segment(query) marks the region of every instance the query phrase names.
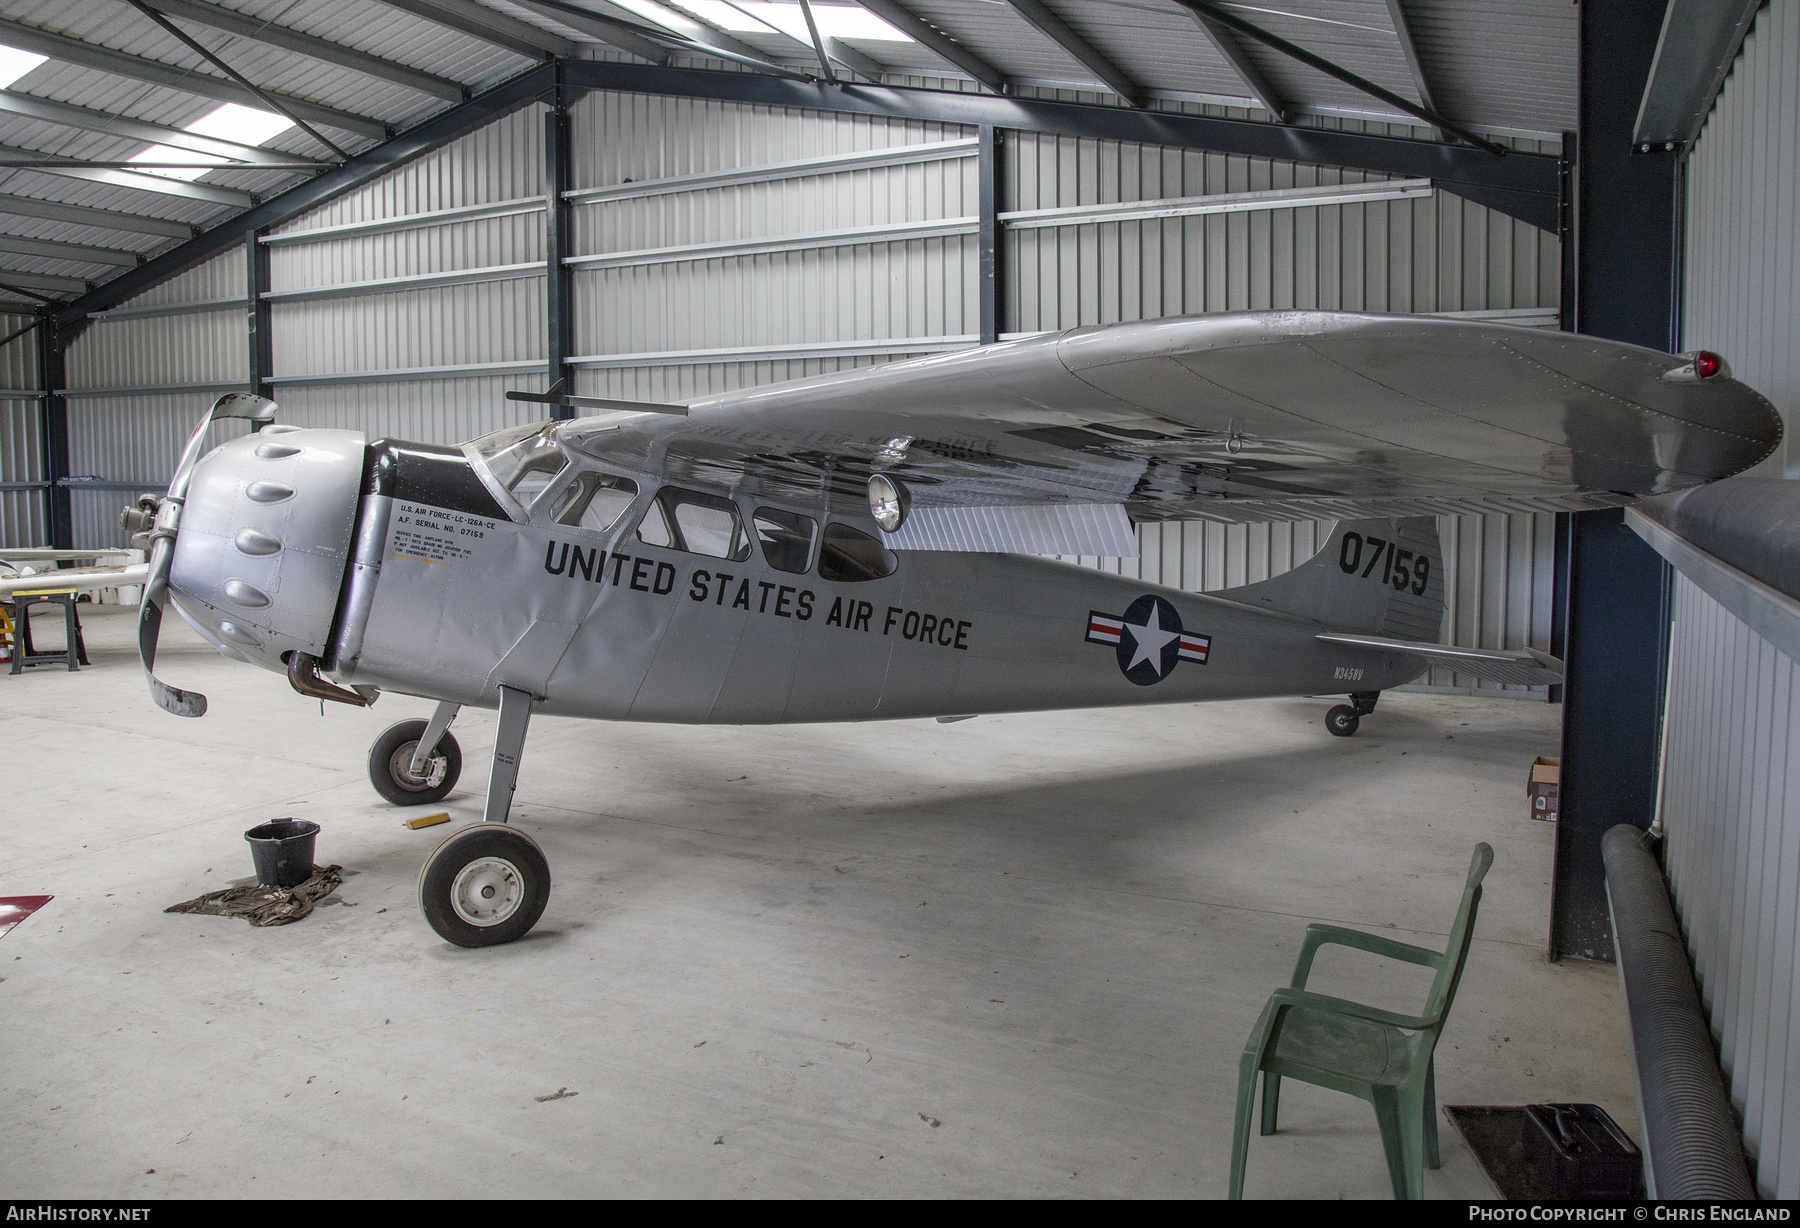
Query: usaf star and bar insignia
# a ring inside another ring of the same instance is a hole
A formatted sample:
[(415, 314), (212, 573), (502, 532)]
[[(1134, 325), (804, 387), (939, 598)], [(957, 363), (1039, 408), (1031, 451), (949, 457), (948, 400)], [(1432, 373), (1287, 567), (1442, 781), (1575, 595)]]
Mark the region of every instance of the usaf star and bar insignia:
[(1087, 625), (1086, 642), (1114, 646), (1121, 671), (1132, 684), (1150, 686), (1168, 675), (1179, 660), (1207, 663), (1211, 637), (1184, 633), (1178, 612), (1168, 601), (1149, 593), (1133, 601), (1122, 617), (1091, 610)]

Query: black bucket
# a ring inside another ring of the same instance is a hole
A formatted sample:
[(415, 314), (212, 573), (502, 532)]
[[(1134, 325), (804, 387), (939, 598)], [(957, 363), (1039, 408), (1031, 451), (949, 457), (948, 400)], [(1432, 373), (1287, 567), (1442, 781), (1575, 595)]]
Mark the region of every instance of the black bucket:
[(317, 823), (284, 817), (246, 830), (245, 838), (251, 847), (257, 880), (263, 885), (294, 887), (306, 881), (313, 873), (315, 842), (320, 828)]

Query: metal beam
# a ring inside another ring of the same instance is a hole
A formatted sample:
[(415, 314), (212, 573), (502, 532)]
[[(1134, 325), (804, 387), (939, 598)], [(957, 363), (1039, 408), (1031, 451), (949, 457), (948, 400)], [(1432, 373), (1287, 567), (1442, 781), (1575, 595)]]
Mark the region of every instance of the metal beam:
[(1428, 107), (1422, 107), (1389, 91), (1373, 82), (1239, 17), (1211, 0), (1176, 0), (1182, 5), (1213, 22), (1272, 48), (1282, 54), (1373, 97), (1444, 132), (1448, 132), (1498, 157), (1507, 156), (1509, 150), (1442, 116)]
[(523, 262), (504, 266), (488, 266), (434, 273), (296, 288), (264, 292), (263, 299), (268, 302), (302, 302), (409, 292), (417, 290), (523, 279), (546, 275), (545, 262)]
[(863, 7), (997, 94), (1004, 94), (1008, 87), (1007, 78), (1000, 70), (938, 28), (921, 18), (897, 0), (858, 0)]
[(129, 267), (142, 263), (143, 257), (137, 252), (71, 243), (13, 236), (0, 234), (0, 252)]
[[(572, 179), (573, 148), (571, 119), (565, 106), (555, 105), (545, 114), (545, 188), (549, 205), (545, 220), (546, 272), (546, 330), (548, 346), (547, 379), (551, 387), (570, 377), (569, 359), (575, 353), (573, 278), (564, 261), (574, 248), (572, 210), (566, 198)], [(557, 406), (552, 415), (559, 418), (574, 418), (573, 407)]]
[(585, 205), (607, 200), (618, 200), (849, 172), (862, 169), (978, 156), (977, 138), (957, 139), (896, 146), (773, 163), (738, 167), (576, 190), (567, 195), (572, 204)]
[(541, 59), (551, 57), (575, 58), (579, 51), (578, 44), (530, 24), (501, 14), (466, 0), (378, 0), (388, 6), (428, 20), (466, 35), (531, 58)]
[(1040, 0), (1006, 0), (1019, 15), (1089, 69), (1114, 92), (1133, 106), (1142, 107), (1145, 103), (1143, 89), (1105, 55), (1071, 27)]
[(566, 64), (566, 79), (585, 88), (700, 98), (817, 111), (879, 115), (977, 127), (982, 124), (1030, 131), (1232, 153), (1310, 164), (1348, 167), (1429, 180), (1439, 187), (1553, 232), (1558, 224), (1559, 162), (1552, 156), (1514, 151), (1503, 159), (1466, 146), (1419, 139), (1079, 103), (1001, 97), (965, 92), (865, 85), (837, 89), (754, 74), (590, 61)]
[(270, 246), (285, 246), (453, 224), (540, 211), (544, 206), (544, 197), (532, 197), (486, 204), (400, 215), (363, 222), (348, 223), (263, 235), (261, 242)]
[(245, 229), (243, 240), (246, 269), (247, 338), (248, 342), (247, 368), (250, 391), (258, 396), (269, 397), (269, 378), (274, 374), (274, 366), (271, 307), (267, 297), (271, 287), (271, 254), (269, 249), (259, 241), (260, 235), (254, 228)]
[(151, 7), (143, 0), (125, 0), (166, 32), (223, 73), (241, 87), (251, 92), (270, 110), (280, 114), (342, 159), (348, 158), (348, 152), (317, 130), (285, 103), (280, 96), (262, 88), (235, 70), (219, 55), (190, 35), (157, 9)]
[(256, 199), (249, 193), (216, 185), (168, 178), (147, 173), (91, 166), (78, 159), (57, 159), (32, 150), (0, 145), (0, 158), (40, 163), (34, 168), (40, 173), (93, 181), (142, 191), (240, 208), (250, 208)]
[(86, 279), (25, 272), (8, 269), (0, 269), (0, 283), (15, 289), (46, 291), (53, 294), (58, 293), (82, 294), (91, 289), (93, 282)]
[(245, 228), (265, 229), (276, 226), (356, 188), (550, 94), (555, 86), (554, 67), (542, 64), (474, 97), (470, 101), (440, 112), (389, 141), (359, 153), (348, 162), (280, 194), (226, 224), (207, 229), (193, 239), (108, 282), (58, 311), (57, 320), (71, 328), (91, 313), (111, 308), (237, 245)]
[[(567, 266), (587, 270), (644, 266), (653, 264), (740, 258), (747, 256), (912, 241), (978, 233), (979, 220), (974, 216), (878, 224), (824, 231), (765, 236), (571, 256), (563, 261)], [(493, 273), (541, 266), (498, 266)], [(287, 291), (284, 295), (310, 292)], [(394, 285), (387, 281), (371, 285)]]
[[(196, 95), (263, 109), (268, 105), (256, 92), (226, 80), (186, 68), (134, 56), (9, 20), (0, 19), (0, 43), (40, 54), (64, 62)], [(295, 113), (308, 120), (379, 140), (389, 136), (389, 127), (381, 121), (281, 93), (276, 95)]]
[(281, 151), (227, 141), (106, 112), (0, 89), (0, 112), (15, 114), (63, 126), (183, 149), (255, 165), (311, 163), (321, 169), (333, 164), (308, 160)]
[(55, 329), (53, 320), (47, 315), (37, 333), (37, 353), (40, 385), (45, 394), (42, 403), (43, 447), (43, 475), (49, 485), (45, 492), (46, 518), (51, 547), (59, 549), (73, 549), (72, 503), (68, 489), (61, 483), (70, 476), (70, 444), (67, 406), (64, 398), (56, 392), (66, 381), (65, 358), (67, 339)]
[(1279, 122), (1287, 123), (1291, 117), (1277, 90), (1262, 71), (1248, 56), (1236, 34), (1199, 11), (1189, 9), (1189, 13), (1214, 49), (1227, 63), (1256, 101)]
[[(1435, 112), (1439, 109), (1433, 98), (1421, 63), (1418, 57), (1401, 0), (1387, 0), (1389, 13), (1399, 47), (1413, 80), (1421, 104), (1427, 109)], [(1440, 136), (1445, 134), (1440, 127)]]
[(469, 92), (458, 82), (267, 21), (197, 0), (145, 0), (150, 6), (170, 16), (188, 19), (258, 42), (288, 50), (452, 102), (461, 102)]
[(649, 38), (630, 24), (568, 5), (543, 3), (539, 0), (517, 0), (520, 6), (541, 14), (617, 48), (657, 64), (667, 63), (669, 56), (667, 48)]
[(1764, 0), (1669, 0), (1656, 51), (1634, 125), (1633, 141), (1639, 148), (1672, 145), (1684, 150), (1696, 140)]
[(0, 193), (0, 215), (24, 216), (186, 240), (197, 236), (199, 229), (187, 223), (90, 207)]
[(1003, 330), (1005, 310), (1004, 246), (999, 217), (1004, 198), (1002, 132), (992, 125), (982, 125), (978, 131), (978, 219), (977, 241), (979, 324), (981, 345), (997, 344)]
[[(1566, 654), (1561, 760), (1561, 805), (1554, 849), (1549, 952), (1552, 959), (1570, 956), (1609, 961), (1614, 955), (1600, 844), (1605, 832), (1618, 823), (1647, 828), (1654, 819), (1670, 582), (1669, 564), (1624, 525), (1622, 511), (1582, 511), (1567, 517), (1568, 541), (1558, 548), (1569, 564), (1568, 581), (1558, 596), (1565, 604)], [(1580, 8), (1579, 171), (1575, 328), (1583, 333), (1667, 351), (1673, 349), (1677, 222), (1674, 201), (1676, 154), (1633, 155), (1630, 136), (1656, 49), (1660, 15), (1640, 0), (1585, 0)]]
[(799, 0), (802, 16), (824, 80), (833, 85), (837, 84), (836, 76), (812, 12), (810, 0)]

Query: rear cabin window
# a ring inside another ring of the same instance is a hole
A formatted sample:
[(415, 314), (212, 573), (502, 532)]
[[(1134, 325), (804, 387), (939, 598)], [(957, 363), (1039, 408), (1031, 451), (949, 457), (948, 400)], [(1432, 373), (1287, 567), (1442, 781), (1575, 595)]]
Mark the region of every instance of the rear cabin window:
[(897, 556), (871, 536), (841, 523), (828, 523), (824, 531), (820, 554), (819, 575), (826, 580), (853, 582), (881, 579), (893, 574), (897, 568)]
[(810, 566), (813, 542), (817, 531), (816, 521), (806, 516), (777, 509), (763, 507), (757, 509), (752, 519), (753, 530), (769, 566), (777, 570), (797, 574), (805, 574)]
[(630, 506), (638, 492), (637, 484), (629, 478), (590, 471), (582, 473), (560, 498), (552, 518), (555, 523), (602, 533), (611, 528)]
[(648, 544), (716, 558), (742, 562), (750, 557), (751, 548), (735, 503), (722, 497), (665, 486), (655, 497), (638, 528), (638, 539)]

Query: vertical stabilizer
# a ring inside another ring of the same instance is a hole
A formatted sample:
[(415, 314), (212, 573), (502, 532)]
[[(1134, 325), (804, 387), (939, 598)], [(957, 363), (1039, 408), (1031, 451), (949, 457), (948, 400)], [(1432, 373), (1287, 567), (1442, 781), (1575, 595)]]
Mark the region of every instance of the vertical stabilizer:
[(1444, 607), (1444, 569), (1435, 517), (1339, 521), (1325, 547), (1308, 561), (1273, 579), (1211, 594), (1219, 598), (1312, 619), (1328, 627), (1429, 643), (1437, 640)]

